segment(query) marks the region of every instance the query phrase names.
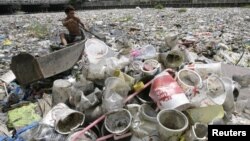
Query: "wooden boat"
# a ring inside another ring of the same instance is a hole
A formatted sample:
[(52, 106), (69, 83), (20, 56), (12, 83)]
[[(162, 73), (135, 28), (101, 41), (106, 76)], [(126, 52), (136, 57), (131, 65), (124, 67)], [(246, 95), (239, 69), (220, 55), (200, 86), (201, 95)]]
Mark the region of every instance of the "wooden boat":
[(32, 82), (50, 77), (65, 71), (73, 67), (73, 66), (80, 58), (83, 52), (85, 45), (85, 43), (86, 39), (79, 41), (62, 49), (53, 52), (47, 55), (39, 57), (35, 57), (30, 54), (26, 53), (21, 53), (16, 56), (13, 57), (11, 61), (10, 69), (12, 70), (15, 75), (18, 82), (22, 85), (26, 85), (31, 83)]

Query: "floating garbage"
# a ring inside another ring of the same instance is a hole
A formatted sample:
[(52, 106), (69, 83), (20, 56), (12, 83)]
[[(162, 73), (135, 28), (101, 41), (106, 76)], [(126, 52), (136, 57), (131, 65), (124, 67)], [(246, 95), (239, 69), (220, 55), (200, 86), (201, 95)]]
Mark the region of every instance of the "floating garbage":
[[(30, 128), (26, 129), (28, 131), (21, 131), (24, 133), (21, 133), (20, 138), (22, 140), (31, 140), (29, 139), (36, 140), (44, 140), (48, 141), (59, 140), (66, 140), (67, 136), (68, 135), (64, 135), (57, 133), (59, 132), (56, 132), (54, 128), (49, 125), (41, 123), (38, 124), (38, 125), (32, 128), (28, 127)], [(35, 126), (32, 124), (30, 125), (29, 126)]]
[(3, 41), (3, 45), (5, 46), (9, 46), (13, 43), (8, 39), (7, 39)]
[(163, 63), (165, 67), (170, 68), (174, 68), (172, 69), (179, 68), (184, 62), (184, 56), (182, 52), (178, 50), (174, 50), (170, 51), (166, 53), (160, 53), (160, 56), (159, 54), (161, 62)]
[(0, 75), (0, 80), (1, 80), (8, 84), (16, 79), (16, 78), (13, 72), (11, 70), (9, 71), (3, 75), (1, 77)]
[(226, 98), (223, 104), (223, 108), (227, 113), (228, 114), (232, 114), (235, 110), (235, 104), (234, 102), (237, 91), (238, 91), (236, 87), (235, 86), (234, 81), (233, 83), (232, 79), (224, 77), (222, 79), (225, 89), (226, 93)]
[(221, 76), (222, 74), (222, 68), (221, 63), (211, 63), (207, 64), (194, 64), (187, 66), (187, 68), (195, 70), (201, 77), (203, 80), (207, 78), (208, 76), (212, 74), (217, 74), (215, 75)]
[(149, 59), (151, 60), (147, 60), (144, 62), (143, 63), (141, 67), (141, 71), (145, 74), (143, 75), (154, 75), (158, 72), (156, 71), (160, 71), (160, 65), (157, 60)]
[[(94, 131), (90, 130), (88, 131), (83, 135), (79, 137), (78, 137), (74, 140), (79, 141), (83, 141), (81, 140), (88, 141), (95, 141), (97, 138), (98, 137)], [(74, 133), (69, 134), (66, 140), (67, 141), (72, 141), (73, 138), (75, 138), (73, 137), (77, 135), (79, 130), (82, 130), (82, 128), (78, 128), (78, 129), (73, 132)]]
[(107, 55), (109, 48), (108, 50), (108, 46), (102, 41), (97, 39), (92, 38), (94, 39), (88, 39), (85, 44), (85, 50), (84, 50), (90, 62), (91, 63), (95, 64), (102, 59), (103, 59), (104, 56)]
[(174, 48), (177, 44), (178, 40), (178, 34), (176, 33), (168, 33), (165, 37), (165, 47), (169, 49), (170, 49)]
[(183, 90), (173, 78), (167, 70), (164, 70), (163, 72), (159, 74), (155, 77), (151, 86), (150, 94), (149, 95), (157, 104), (160, 109), (176, 109), (183, 110), (189, 107), (190, 105), (189, 106), (190, 103)]
[(206, 124), (202, 123), (196, 123), (190, 127), (192, 128), (187, 132), (185, 134), (185, 141), (195, 141), (193, 140), (202, 141), (206, 141), (207, 139), (208, 130), (208, 126)]
[(195, 122), (205, 123), (209, 123), (215, 120), (222, 119), (224, 116), (224, 111), (222, 106), (220, 105), (214, 105), (212, 106), (202, 107), (190, 109), (186, 110), (185, 113), (186, 111), (190, 119), (192, 124), (197, 123)]
[[(245, 8), (188, 8), (179, 13), (180, 9), (168, 8), (158, 10), (151, 8), (138, 8), (132, 9), (86, 10), (75, 13), (92, 32), (96, 38), (86, 32), (86, 40), (74, 46), (69, 46), (62, 50), (53, 50), (53, 44), (60, 44), (60, 33), (66, 30), (61, 21), (65, 16), (65, 12), (27, 14), (21, 15), (1, 16), (0, 39), (0, 117), (1, 131), (7, 139), (17, 139), (21, 137), (26, 140), (79, 140), (94, 141), (129, 140), (138, 141), (143, 140), (150, 141), (207, 140), (207, 124), (249, 124), (250, 119), (249, 92), (250, 61), (249, 50), (249, 10)], [(19, 136), (19, 132), (13, 137), (7, 134), (12, 133), (12, 129), (22, 126), (29, 127), (31, 121), (39, 121), (38, 127), (30, 128)], [(24, 105), (36, 104), (30, 109), (26, 110)], [(28, 114), (22, 114), (19, 110)], [(5, 125), (11, 125), (10, 129)]]
[(225, 101), (227, 95), (225, 86), (222, 80), (222, 79), (215, 75), (210, 75), (212, 76), (209, 76), (206, 82), (207, 94), (210, 99), (211, 97), (211, 100), (215, 103), (219, 105), (222, 105)]
[(111, 112), (107, 114), (104, 122), (105, 126), (106, 129), (111, 133), (118, 134), (122, 134), (128, 131), (129, 128), (131, 124), (132, 118), (132, 117), (129, 111), (125, 109), (119, 109), (121, 110), (116, 110)]
[(6, 84), (4, 83), (0, 83), (0, 100), (4, 100), (5, 97), (9, 95), (7, 89)]
[(187, 117), (184, 114), (177, 110), (169, 110), (165, 109), (165, 110), (160, 111), (157, 116), (158, 126), (159, 130), (159, 134), (161, 141), (178, 141), (180, 138), (182, 134), (187, 128), (189, 124)]
[(69, 81), (60, 79), (59, 80), (55, 80), (53, 83), (52, 92), (53, 93), (52, 97), (52, 101), (53, 105), (55, 105), (62, 102), (63, 103), (65, 103), (69, 98), (71, 94), (72, 89), (71, 88), (72, 84)]
[(201, 88), (202, 86), (202, 80), (199, 74), (194, 71), (187, 69), (184, 69), (180, 70), (177, 74), (177, 80), (178, 84), (182, 87), (186, 94), (190, 99), (190, 97), (194, 97), (198, 92), (198, 88)]
[(142, 60), (155, 59), (157, 57), (157, 53), (155, 47), (151, 45), (148, 45), (144, 46), (137, 50), (133, 50), (131, 53), (131, 54), (134, 58), (136, 60)]
[(56, 131), (61, 134), (68, 134), (73, 130), (77, 128), (81, 125), (82, 125), (85, 119), (85, 115), (82, 113), (75, 110), (70, 109), (68, 106), (63, 103), (59, 103), (51, 109), (42, 121), (42, 123), (49, 125), (55, 128)]
[(30, 103), (30, 104), (22, 106), (19, 108), (14, 109), (9, 111), (8, 114), (8, 124), (7, 124), (9, 128), (20, 128), (28, 125), (32, 123), (32, 122), (36, 122), (41, 120), (41, 116), (40, 118), (39, 113), (36, 113), (35, 108), (36, 110), (37, 104)]
[(104, 92), (103, 103), (103, 108), (107, 111), (111, 111), (122, 108), (124, 105), (124, 101), (129, 92), (130, 88), (122, 79), (115, 77), (110, 77), (105, 80), (105, 84), (106, 88)]

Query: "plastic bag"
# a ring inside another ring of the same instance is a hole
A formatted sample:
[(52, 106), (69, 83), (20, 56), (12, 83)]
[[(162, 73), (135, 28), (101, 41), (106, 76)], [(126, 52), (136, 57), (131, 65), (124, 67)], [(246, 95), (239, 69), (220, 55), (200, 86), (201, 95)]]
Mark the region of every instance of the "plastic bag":
[(60, 134), (56, 132), (54, 128), (48, 125), (44, 124), (39, 124), (37, 127), (22, 134), (21, 136), (24, 140), (25, 141), (31, 140), (42, 141), (59, 141), (66, 140), (66, 137), (68, 136)]
[(122, 108), (124, 105), (124, 100), (127, 96), (130, 89), (130, 88), (122, 79), (115, 77), (110, 77), (106, 79), (105, 83), (105, 87), (103, 101), (103, 108), (107, 111), (113, 111), (113, 110)]
[(85, 54), (86, 54), (88, 59), (90, 62), (91, 63), (96, 64), (101, 60), (107, 55), (109, 48), (108, 50), (108, 46), (102, 41), (94, 38), (92, 39), (88, 39), (85, 43)]
[(121, 69), (123, 68), (130, 63), (130, 61), (129, 59), (125, 57), (121, 57), (120, 59), (114, 57), (110, 57), (103, 60), (99, 61), (98, 65), (94, 64), (89, 64), (88, 70), (87, 77), (89, 80), (97, 80), (95, 79), (101, 80), (106, 78), (110, 76), (113, 76), (114, 71), (117, 69)]
[(131, 54), (135, 59), (144, 60), (148, 59), (152, 59), (156, 57), (157, 55), (155, 47), (151, 45), (147, 45), (138, 50), (133, 50)]

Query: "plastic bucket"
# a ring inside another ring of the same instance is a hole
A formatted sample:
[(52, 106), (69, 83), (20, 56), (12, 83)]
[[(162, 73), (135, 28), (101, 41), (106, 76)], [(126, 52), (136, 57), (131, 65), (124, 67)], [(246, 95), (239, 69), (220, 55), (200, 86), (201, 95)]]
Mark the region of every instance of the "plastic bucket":
[(116, 110), (111, 112), (106, 115), (104, 122), (105, 128), (111, 133), (120, 135), (128, 131), (132, 121), (132, 116), (128, 110), (124, 109), (119, 109), (121, 110)]
[(181, 112), (177, 110), (169, 110), (165, 109), (165, 110), (160, 111), (157, 116), (157, 119), (159, 127), (159, 132), (160, 140), (163, 141), (179, 141), (179, 139), (180, 137), (187, 128), (189, 123), (188, 122), (188, 118)]
[(71, 109), (63, 103), (59, 103), (51, 109), (45, 117), (42, 122), (51, 126), (55, 127), (55, 129), (58, 133), (63, 134), (68, 134), (73, 130), (77, 128), (81, 125), (82, 125), (85, 119), (85, 115), (82, 113)]
[(90, 63), (96, 64), (97, 63), (101, 60), (102, 60), (103, 57), (107, 55), (108, 51), (109, 50), (107, 45), (102, 41), (94, 38), (90, 39), (88, 39), (85, 43), (85, 49), (84, 51), (87, 56), (88, 59)]
[(156, 76), (153, 81), (151, 87), (149, 96), (155, 101), (160, 109), (175, 109), (182, 110), (187, 109), (190, 105), (190, 103), (184, 92), (177, 82), (174, 79), (167, 71), (163, 71), (163, 72)]

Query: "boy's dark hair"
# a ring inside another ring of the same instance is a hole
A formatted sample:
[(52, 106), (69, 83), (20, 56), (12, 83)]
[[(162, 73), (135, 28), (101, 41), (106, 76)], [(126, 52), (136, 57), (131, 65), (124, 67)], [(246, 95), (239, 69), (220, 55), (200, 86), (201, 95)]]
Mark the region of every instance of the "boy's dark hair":
[(65, 8), (65, 12), (66, 14), (70, 12), (71, 11), (75, 11), (75, 8), (73, 6), (69, 5)]

